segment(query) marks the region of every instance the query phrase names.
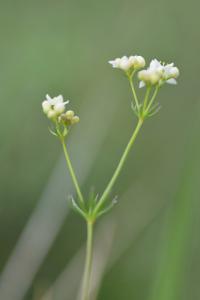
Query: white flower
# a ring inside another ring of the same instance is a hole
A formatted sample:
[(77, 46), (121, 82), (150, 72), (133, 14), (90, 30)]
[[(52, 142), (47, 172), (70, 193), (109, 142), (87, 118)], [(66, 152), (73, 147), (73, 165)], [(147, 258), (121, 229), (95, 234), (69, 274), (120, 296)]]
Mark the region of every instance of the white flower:
[(148, 69), (140, 71), (138, 74), (138, 77), (141, 81), (139, 85), (139, 87), (144, 87), (146, 83), (153, 85), (159, 82), (161, 78), (163, 70), (163, 69), (160, 63), (156, 60), (152, 60)]
[(135, 55), (136, 56), (129, 56), (131, 57), (124, 56), (121, 58), (117, 58), (114, 60), (109, 61), (113, 68), (118, 68), (124, 71), (129, 71), (131, 69), (139, 69), (145, 66), (145, 61), (143, 57)]
[(120, 61), (119, 64), (119, 68), (125, 71), (128, 71), (126, 70), (130, 69), (131, 65), (131, 62), (130, 62), (128, 57), (127, 56), (123, 56)]
[(47, 100), (50, 104), (51, 105), (55, 105), (59, 103), (63, 103), (67, 104), (69, 101), (64, 102), (63, 96), (62, 95), (58, 95), (58, 96), (51, 98), (47, 93), (46, 98), (46, 102)]
[(176, 79), (179, 75), (179, 71), (177, 67), (176, 66), (175, 68), (173, 63), (165, 65), (160, 63), (157, 59), (153, 59), (150, 64), (149, 68), (145, 70), (143, 70), (138, 73), (138, 77), (141, 81), (140, 80), (139, 86), (140, 88), (145, 86), (147, 84), (155, 85), (156, 84), (161, 84), (165, 82), (169, 83), (170, 84), (176, 84)]
[(49, 101), (46, 100), (42, 102), (42, 107), (45, 114), (49, 113), (48, 112), (51, 108), (51, 103), (50, 105)]
[(144, 67), (146, 63), (144, 58), (141, 56), (137, 56), (136, 54), (135, 59), (135, 61), (133, 65), (133, 66), (135, 69), (139, 69)]
[(174, 63), (170, 63), (172, 64), (169, 64), (165, 66), (164, 67), (164, 71), (163, 76), (167, 83), (171, 84), (175, 84), (177, 83), (176, 79), (179, 75), (179, 69), (176, 67), (174, 67)]
[(121, 60), (120, 58), (116, 58), (115, 60), (110, 60), (109, 62), (112, 66), (114, 68), (120, 68), (120, 64)]
[(42, 103), (42, 107), (44, 112), (47, 116), (47, 117), (51, 119), (56, 117), (60, 115), (60, 114), (64, 112), (65, 108), (65, 105), (70, 102), (69, 101), (65, 101), (65, 103), (62, 95), (61, 95), (51, 98), (47, 93), (46, 98)]
[(65, 103), (63, 102), (59, 103), (59, 102), (55, 104), (54, 107), (54, 111), (58, 114), (60, 114), (64, 112), (65, 108)]
[(131, 64), (131, 62), (130, 62), (128, 57), (126, 56), (121, 57), (123, 58), (117, 58), (114, 60), (109, 61), (109, 62), (112, 66), (114, 68), (118, 68), (122, 70), (126, 71), (130, 68)]

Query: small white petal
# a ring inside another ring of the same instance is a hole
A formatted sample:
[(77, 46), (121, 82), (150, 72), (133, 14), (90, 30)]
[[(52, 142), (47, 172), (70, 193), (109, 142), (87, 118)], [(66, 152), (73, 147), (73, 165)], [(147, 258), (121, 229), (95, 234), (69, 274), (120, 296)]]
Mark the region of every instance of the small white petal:
[(49, 101), (46, 100), (42, 102), (42, 107), (45, 114), (47, 114), (50, 109), (51, 109), (51, 105), (50, 105)]
[(63, 100), (63, 96), (61, 95), (57, 95), (59, 96), (54, 97), (55, 102), (57, 103), (61, 103), (65, 100)]
[(111, 60), (107, 62), (112, 65), (113, 68), (115, 63), (113, 60)]
[(47, 93), (46, 97), (47, 101), (51, 101), (52, 99)]
[(117, 58), (114, 60), (109, 61), (109, 62), (112, 66), (114, 68), (119, 68), (120, 63), (121, 59), (119, 58)]
[(131, 66), (131, 62), (130, 64), (129, 60), (127, 56), (123, 56), (125, 57), (122, 57), (119, 65), (120, 69), (123, 69), (121, 70), (127, 71)]
[(157, 69), (161, 67), (162, 67), (162, 66), (158, 60), (157, 59), (153, 59), (150, 63), (150, 65), (149, 69), (153, 69), (151, 70), (156, 69)]
[(166, 82), (169, 84), (176, 85), (177, 83), (176, 79), (172, 78), (170, 80), (169, 78)]
[(139, 84), (139, 88), (143, 88), (145, 86), (145, 82), (144, 81), (140, 81)]
[(178, 77), (180, 73), (178, 68), (176, 67), (172, 67), (171, 70), (171, 75), (173, 78), (177, 78)]
[(56, 103), (54, 107), (54, 111), (58, 114), (60, 114), (64, 112), (65, 108), (65, 104), (63, 103)]

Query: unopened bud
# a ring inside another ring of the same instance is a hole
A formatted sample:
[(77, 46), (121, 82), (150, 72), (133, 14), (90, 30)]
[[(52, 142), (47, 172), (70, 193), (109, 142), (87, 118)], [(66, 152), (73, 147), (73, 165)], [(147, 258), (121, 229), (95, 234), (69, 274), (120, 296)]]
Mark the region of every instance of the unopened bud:
[(171, 70), (170, 74), (171, 72), (171, 78), (177, 78), (178, 77), (180, 73), (178, 68), (176, 67), (172, 67)]
[(50, 103), (46, 100), (42, 102), (42, 105), (43, 111), (46, 115), (47, 114), (51, 108), (51, 107)]
[(71, 124), (77, 124), (80, 120), (81, 119), (77, 116), (74, 116), (71, 120)]
[(74, 116), (74, 111), (70, 110), (69, 110), (65, 113), (65, 117), (69, 120), (71, 120)]
[(47, 114), (48, 118), (51, 119), (55, 118), (57, 115), (56, 111), (51, 109), (50, 109)]
[(145, 64), (145, 59), (141, 56), (135, 56), (134, 68), (136, 69), (140, 69), (144, 67), (146, 63)]

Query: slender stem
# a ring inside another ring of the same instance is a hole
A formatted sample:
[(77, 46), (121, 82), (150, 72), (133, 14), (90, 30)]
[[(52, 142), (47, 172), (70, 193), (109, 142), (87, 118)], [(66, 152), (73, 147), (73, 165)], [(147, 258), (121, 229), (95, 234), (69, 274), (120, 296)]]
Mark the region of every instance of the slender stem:
[(138, 121), (137, 125), (127, 145), (123, 154), (115, 171), (111, 179), (101, 197), (94, 211), (96, 214), (102, 206), (106, 200), (114, 184), (118, 177), (123, 166), (130, 151), (133, 145), (141, 127), (143, 123), (143, 119), (140, 118)]
[(88, 220), (87, 223), (87, 240), (86, 255), (84, 272), (83, 279), (82, 291), (81, 296), (81, 300), (88, 300), (89, 298), (89, 294), (90, 282), (92, 266), (92, 261), (93, 243), (93, 228), (94, 224), (92, 221)]
[(71, 176), (76, 189), (76, 191), (81, 203), (84, 203), (84, 199), (79, 186), (76, 176), (71, 163), (69, 155), (67, 149), (64, 138), (62, 137), (60, 138), (64, 153), (67, 165), (69, 169), (70, 173)]
[(136, 106), (139, 112), (139, 102), (135, 89), (133, 81), (133, 77), (134, 73), (132, 76), (128, 76), (128, 78), (131, 88), (135, 102)]
[(146, 93), (145, 95), (143, 107), (144, 110), (144, 112), (147, 106), (149, 95), (151, 90), (151, 86), (147, 86)]
[(156, 86), (155, 90), (151, 99), (152, 100), (150, 100), (145, 112), (148, 112), (152, 105), (156, 97), (159, 90), (159, 86)]

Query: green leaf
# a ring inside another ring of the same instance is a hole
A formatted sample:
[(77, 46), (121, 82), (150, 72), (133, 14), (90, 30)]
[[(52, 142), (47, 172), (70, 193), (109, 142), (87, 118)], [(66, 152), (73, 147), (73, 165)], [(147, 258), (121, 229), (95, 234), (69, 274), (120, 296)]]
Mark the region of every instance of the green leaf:
[(109, 205), (100, 211), (98, 212), (97, 217), (98, 218), (103, 215), (107, 213), (117, 204), (117, 200), (118, 196), (115, 196), (114, 198)]
[(86, 214), (78, 205), (74, 199), (72, 195), (68, 197), (70, 198), (73, 209), (85, 219), (87, 219), (87, 215)]
[(55, 136), (58, 137), (57, 133), (55, 132), (49, 127), (50, 128), (48, 128), (50, 133)]

